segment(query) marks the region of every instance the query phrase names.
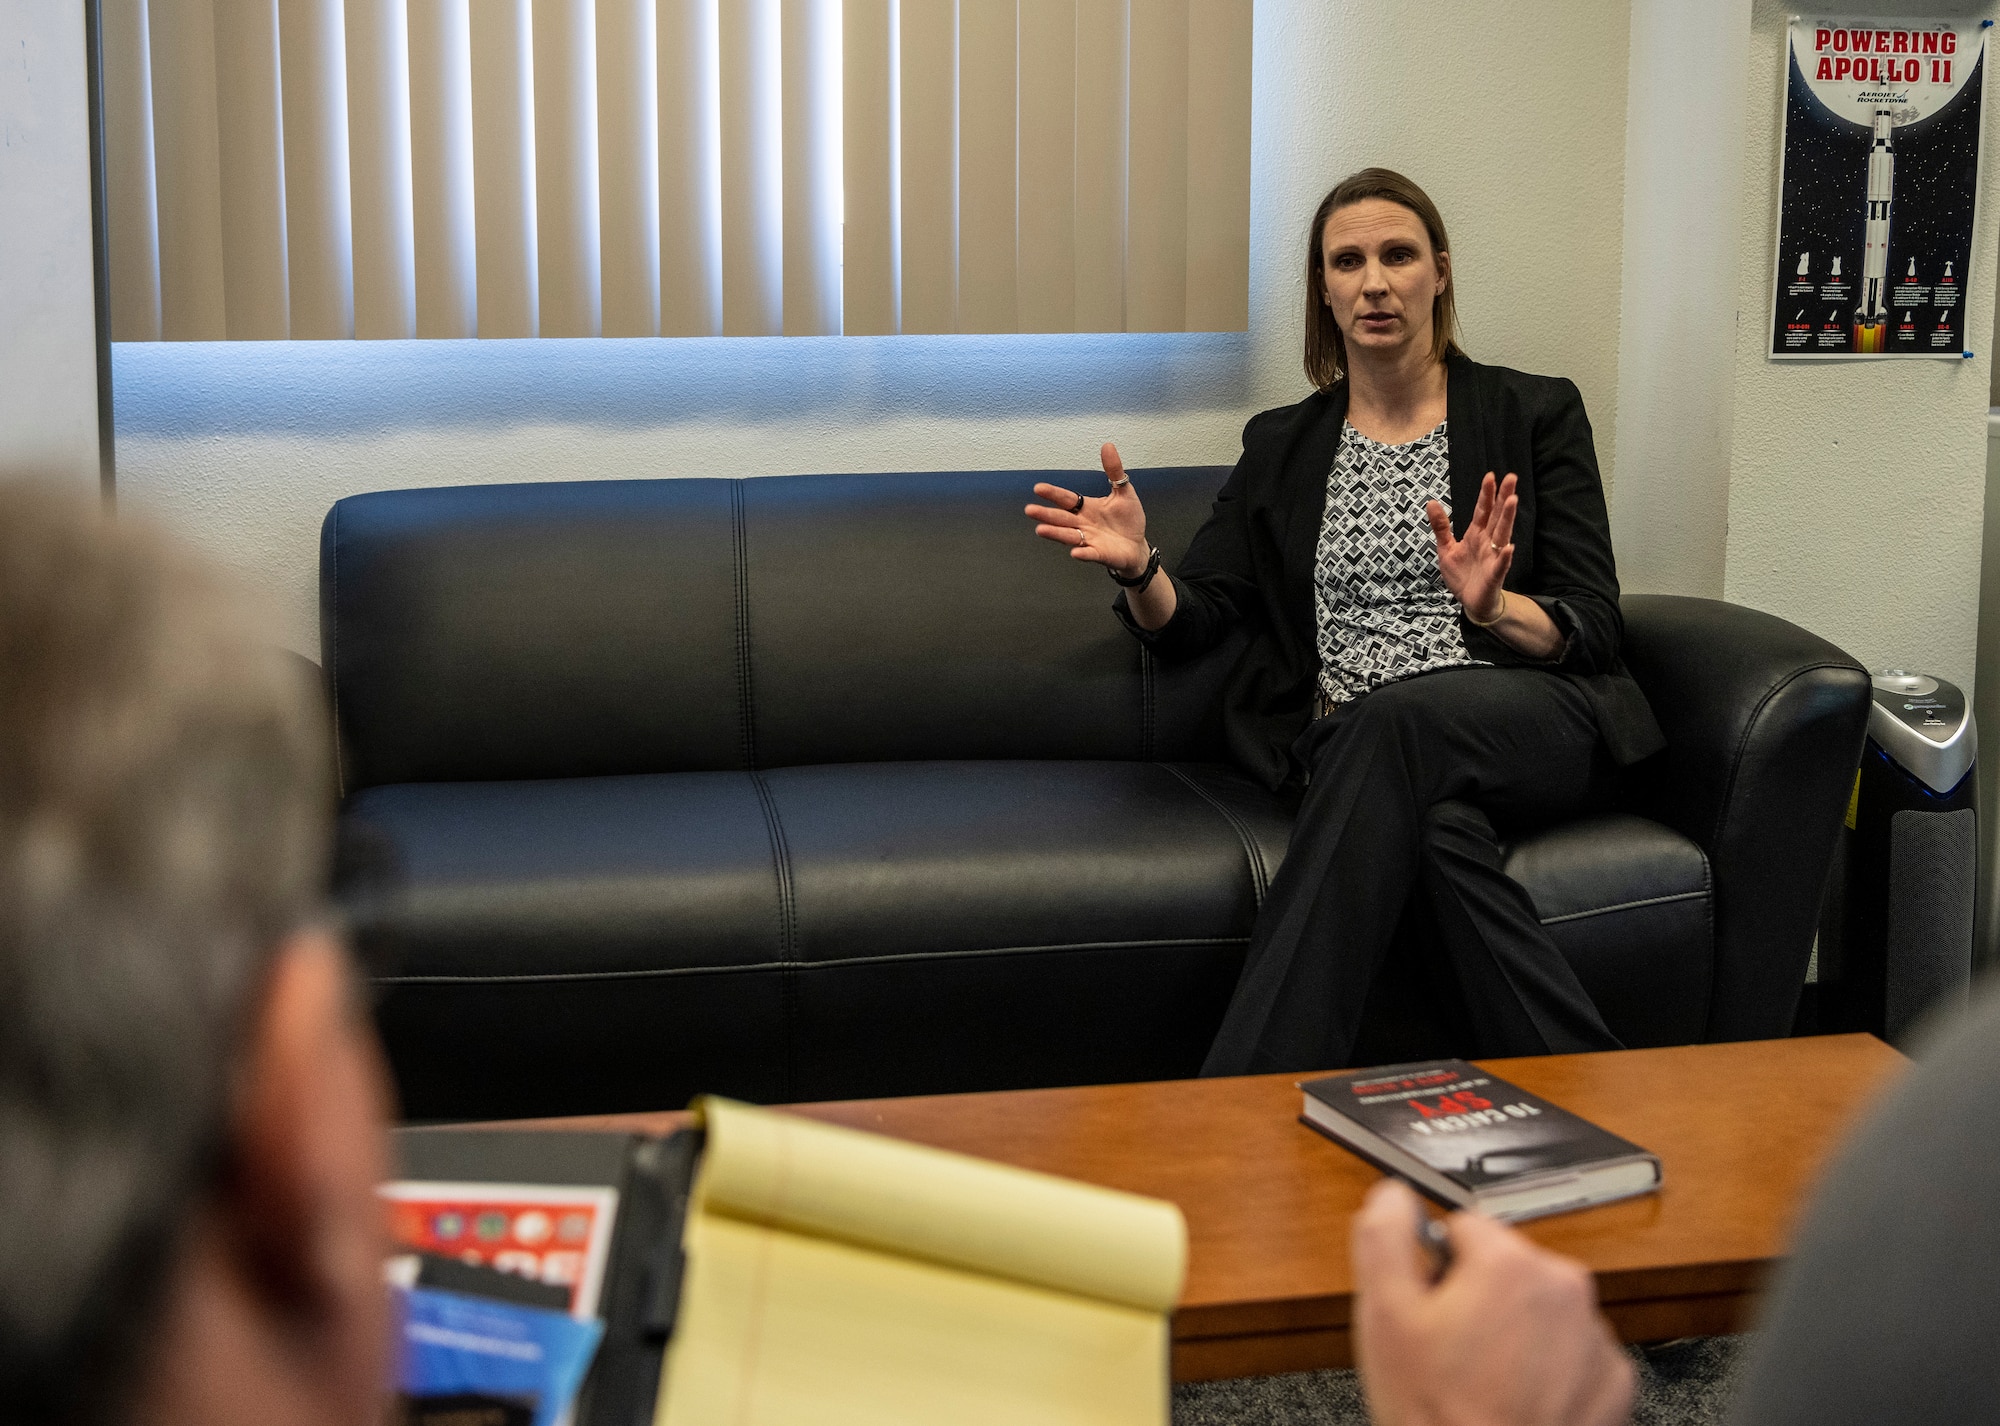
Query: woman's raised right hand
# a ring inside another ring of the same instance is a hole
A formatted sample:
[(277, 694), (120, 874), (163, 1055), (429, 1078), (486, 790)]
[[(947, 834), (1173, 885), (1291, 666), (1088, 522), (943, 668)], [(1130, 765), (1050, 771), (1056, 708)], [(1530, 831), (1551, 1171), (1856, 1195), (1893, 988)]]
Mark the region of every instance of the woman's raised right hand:
[(1106, 441), (1099, 455), (1112, 488), (1102, 497), (1083, 497), (1077, 492), (1048, 484), (1036, 484), (1034, 494), (1048, 505), (1029, 504), (1024, 511), (1036, 525), (1036, 534), (1069, 547), (1071, 558), (1102, 564), (1128, 578), (1142, 574), (1150, 558), (1150, 547), (1145, 538), (1145, 514), (1138, 495), (1126, 474), (1116, 445)]

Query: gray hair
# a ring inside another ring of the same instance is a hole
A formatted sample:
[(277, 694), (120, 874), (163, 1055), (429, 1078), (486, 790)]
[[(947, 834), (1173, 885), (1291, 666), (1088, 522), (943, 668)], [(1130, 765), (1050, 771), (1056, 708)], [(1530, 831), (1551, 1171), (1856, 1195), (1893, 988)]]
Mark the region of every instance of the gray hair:
[(150, 527), (104, 516), (92, 502), (26, 483), (0, 486), (0, 1401), (15, 1422), (98, 1422), (117, 1415), (139, 1367), (140, 1344), (156, 1320), (183, 1221), (224, 1165), (231, 1067), (274, 944), (320, 911), (326, 888), (332, 793), (323, 720), (301, 663), (266, 640), (241, 599), (209, 570)]

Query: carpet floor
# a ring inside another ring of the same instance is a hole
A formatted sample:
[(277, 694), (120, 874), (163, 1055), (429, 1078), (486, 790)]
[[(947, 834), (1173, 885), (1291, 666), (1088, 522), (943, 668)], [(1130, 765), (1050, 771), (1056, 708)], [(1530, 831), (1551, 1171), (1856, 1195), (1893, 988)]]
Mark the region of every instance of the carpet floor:
[[(1364, 1426), (1368, 1419), (1357, 1378), (1353, 1371), (1320, 1371), (1256, 1378), (1182, 1384), (1173, 1389), (1172, 1426)], [(1739, 1336), (1688, 1339), (1632, 1351), (1639, 1370), (1639, 1390), (1632, 1417), (1633, 1426), (1708, 1426), (1722, 1421), (1733, 1377), (1748, 1338)]]

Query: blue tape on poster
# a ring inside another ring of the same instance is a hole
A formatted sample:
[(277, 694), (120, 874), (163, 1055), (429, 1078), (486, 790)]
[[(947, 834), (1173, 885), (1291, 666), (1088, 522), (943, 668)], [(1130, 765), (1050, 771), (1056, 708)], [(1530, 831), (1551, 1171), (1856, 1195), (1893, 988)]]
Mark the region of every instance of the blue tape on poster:
[(431, 1289), (397, 1290), (401, 1312), (399, 1388), (410, 1399), (471, 1395), (533, 1402), (533, 1426), (555, 1426), (577, 1393), (603, 1332), (601, 1322), (576, 1320), (565, 1314)]

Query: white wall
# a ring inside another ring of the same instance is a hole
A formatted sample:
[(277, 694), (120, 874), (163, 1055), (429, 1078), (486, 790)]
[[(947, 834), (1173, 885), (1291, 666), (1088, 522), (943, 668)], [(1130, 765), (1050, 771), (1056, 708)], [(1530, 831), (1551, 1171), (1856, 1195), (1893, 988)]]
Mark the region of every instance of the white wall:
[(1725, 581), (1735, 372), (1732, 363), (1714, 360), (1718, 337), (1735, 326), (1742, 187), (1732, 180), (1740, 162), (1745, 124), (1746, 48), (1752, 0), (1632, 0), (1626, 137), (1618, 439), (1625, 472), (1612, 505), (1612, 525), (1622, 584), (1626, 590), (1722, 597)]
[(96, 359), (84, 29), (81, 4), (42, 0), (0, 0), (0, 470), (26, 470), (94, 485), (98, 479)]
[(1977, 782), (1980, 847), (1978, 914), (1974, 953), (1975, 967), (2000, 961), (2000, 857), (2000, 407), (1994, 407), (1987, 418), (1986, 485), (1982, 534), (1982, 561), (1977, 624), (1977, 682), (1972, 697), (1976, 729), (1982, 743)]
[(1472, 0), (1260, 0), (1256, 7), (1250, 331), (1235, 335), (120, 346), (116, 357), (121, 499), (161, 511), (214, 551), (272, 587), (298, 648), (316, 650), (317, 529), (332, 499), (365, 489), (496, 480), (1088, 465), (1100, 440), (1117, 439), (1135, 464), (1231, 461), (1247, 415), (1306, 394), (1299, 362), (1305, 221), (1330, 183), (1369, 162), (1399, 167), (1428, 187), (1449, 220), (1468, 347), (1480, 359), (1574, 376), (1593, 413), (1608, 480), (1617, 394), (1628, 7), (1589, 0), (1495, 8)]
[[(1973, 691), (1986, 460), (1990, 350), (1961, 361), (1774, 363), (1765, 358), (1774, 251), (1787, 4), (1755, 0), (1750, 37), (1739, 271), (1725, 597), (1781, 615), (1831, 639), (1869, 667), (1896, 664), (1932, 672)], [(2000, 248), (2000, 165), (1992, 149), (2000, 135), (2000, 91), (1989, 83), (1981, 193), (1965, 331), (1992, 331), (1996, 248)], [(1993, 4), (1946, 0), (1867, 0), (1825, 6), (1827, 12), (1886, 17), (1993, 16)]]

